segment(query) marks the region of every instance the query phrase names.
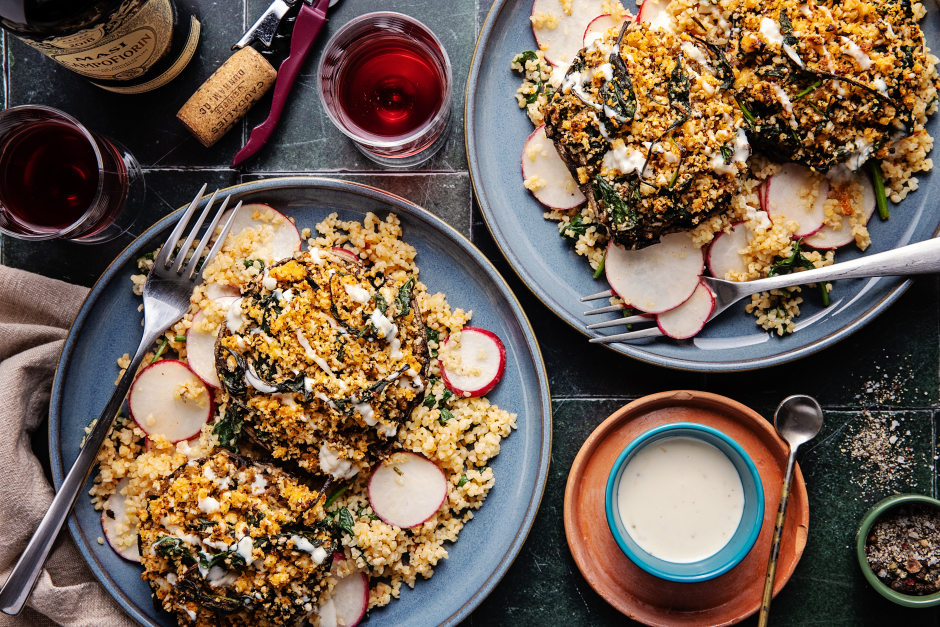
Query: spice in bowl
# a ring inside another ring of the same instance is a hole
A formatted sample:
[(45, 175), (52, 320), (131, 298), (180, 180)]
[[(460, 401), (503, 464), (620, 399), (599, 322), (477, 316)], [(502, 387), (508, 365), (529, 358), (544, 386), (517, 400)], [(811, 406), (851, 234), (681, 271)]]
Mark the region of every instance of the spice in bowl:
[(868, 564), (879, 580), (893, 590), (915, 596), (923, 596), (940, 591), (940, 510), (917, 504), (905, 504), (889, 511), (875, 522), (869, 531), (865, 547)]

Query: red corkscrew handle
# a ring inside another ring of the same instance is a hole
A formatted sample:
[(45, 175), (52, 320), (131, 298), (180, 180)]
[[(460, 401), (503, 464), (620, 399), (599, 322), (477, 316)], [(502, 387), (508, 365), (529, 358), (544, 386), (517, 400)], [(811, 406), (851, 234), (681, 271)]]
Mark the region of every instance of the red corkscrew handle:
[(317, 0), (313, 8), (303, 1), (292, 33), (290, 53), (280, 66), (274, 88), (272, 105), (267, 119), (253, 129), (247, 143), (235, 156), (232, 167), (237, 167), (255, 155), (268, 141), (279, 121), (292, 86), (318, 35), (327, 21), (326, 12), (329, 3), (328, 0)]

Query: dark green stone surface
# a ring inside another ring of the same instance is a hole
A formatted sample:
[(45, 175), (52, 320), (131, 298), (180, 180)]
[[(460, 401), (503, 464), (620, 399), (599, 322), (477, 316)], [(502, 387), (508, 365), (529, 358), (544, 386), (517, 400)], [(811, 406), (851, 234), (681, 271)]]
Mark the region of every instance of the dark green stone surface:
[[(199, 7), (205, 31), (196, 60), (171, 86), (141, 96), (121, 96), (101, 91), (16, 40), (3, 36), (3, 106), (38, 103), (64, 109), (92, 129), (123, 142), (145, 166), (148, 191), (146, 206), (130, 234), (137, 235), (159, 218), (189, 201), (202, 182), (217, 188), (270, 176), (305, 174), (332, 176), (386, 189), (425, 207), (469, 237), (494, 262), (516, 293), (535, 330), (547, 365), (555, 412), (552, 464), (540, 512), (523, 550), (493, 594), (473, 614), (464, 625), (579, 626), (634, 624), (611, 608), (586, 583), (570, 556), (561, 517), (568, 469), (585, 439), (608, 415), (630, 400), (658, 391), (686, 388), (723, 394), (747, 404), (769, 419), (782, 398), (799, 393), (815, 395), (827, 410), (824, 432), (799, 453), (811, 503), (810, 533), (804, 556), (792, 579), (772, 605), (772, 625), (938, 625), (938, 610), (905, 610), (881, 598), (864, 582), (852, 548), (858, 520), (871, 504), (896, 491), (935, 493), (936, 410), (940, 407), (940, 289), (936, 277), (922, 278), (874, 323), (835, 346), (786, 366), (729, 375), (706, 375), (651, 367), (592, 344), (541, 304), (521, 282), (497, 249), (473, 201), (462, 134), (464, 87), (477, 32), (489, 9), (487, 0), (389, 0), (344, 0), (331, 12), (326, 37), (355, 15), (376, 10), (398, 10), (423, 20), (444, 43), (454, 70), (453, 121), (447, 146), (427, 164), (411, 172), (391, 172), (370, 164), (329, 121), (321, 109), (314, 79), (324, 36), (303, 68), (292, 98), (269, 148), (239, 171), (227, 167), (252, 127), (267, 114), (270, 96), (214, 147), (206, 150), (175, 121), (176, 111), (211, 72), (229, 56), (231, 46), (267, 4), (266, 0), (185, 0)], [(27, 243), (0, 237), (0, 263), (90, 286), (131, 238), (92, 247), (62, 242)], [(890, 480), (877, 481), (877, 465), (852, 455), (853, 443), (871, 419), (864, 412), (898, 421), (899, 441), (887, 447), (910, 467)], [(380, 610), (366, 624), (383, 624)]]

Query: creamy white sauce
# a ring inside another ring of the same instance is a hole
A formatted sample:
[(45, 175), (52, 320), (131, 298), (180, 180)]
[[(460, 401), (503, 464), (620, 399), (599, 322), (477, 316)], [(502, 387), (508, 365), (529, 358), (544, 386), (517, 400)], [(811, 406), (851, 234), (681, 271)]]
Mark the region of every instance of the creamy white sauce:
[(841, 39), (844, 45), (842, 51), (853, 58), (862, 70), (868, 70), (872, 64), (870, 57), (852, 40), (843, 36)]
[(269, 275), (266, 269), (262, 281), (262, 285), (265, 290), (271, 291), (275, 290), (277, 286), (277, 280)]
[(356, 285), (344, 284), (344, 289), (352, 301), (361, 304), (365, 304), (370, 300), (371, 296), (368, 291), (361, 287)]
[(713, 154), (710, 161), (710, 165), (715, 172), (719, 174), (735, 174), (739, 171), (735, 164), (742, 163), (746, 163), (750, 153), (749, 145), (744, 128), (739, 128), (736, 132), (735, 139), (733, 145), (733, 152), (730, 164), (725, 164), (723, 155), (719, 153)]
[(330, 399), (322, 392), (318, 392), (315, 396), (320, 400), (324, 402), (327, 406), (336, 411), (336, 406), (334, 402)]
[(311, 557), (315, 563), (319, 564), (318, 565), (323, 563), (328, 555), (326, 550), (321, 547), (316, 547), (311, 553)]
[(235, 573), (231, 573), (218, 566), (214, 566), (207, 572), (206, 579), (210, 586), (215, 587), (232, 585), (236, 580), (239, 574)]
[(198, 508), (203, 512), (207, 514), (215, 513), (220, 511), (220, 506), (219, 501), (212, 497), (206, 497), (206, 498), (198, 500)]
[(715, 446), (694, 438), (677, 436), (662, 439), (641, 448), (626, 465), (619, 485), (617, 504), (624, 524), (631, 538), (644, 550), (661, 559), (676, 563), (689, 563), (699, 561), (716, 553), (729, 542), (736, 530), (743, 512), (744, 498), (740, 476), (731, 461)]
[(611, 63), (605, 63), (595, 68), (594, 73), (595, 77), (600, 77), (609, 83), (613, 78), (613, 69)]
[(370, 315), (370, 320), (373, 325), (380, 335), (380, 338), (389, 338), (393, 337), (393, 333), (396, 329), (392, 322), (377, 309)]
[(604, 168), (611, 169), (617, 169), (623, 174), (628, 174), (641, 169), (646, 160), (646, 154), (642, 151), (627, 147), (622, 144), (611, 149), (604, 155), (602, 163)]
[(294, 547), (297, 550), (309, 553), (313, 551), (315, 547), (305, 538), (301, 536), (293, 535), (292, 534), (291, 539), (293, 541)]
[(561, 86), (562, 93), (569, 90), (577, 94), (586, 104), (599, 111), (603, 110), (602, 106), (592, 101), (590, 98), (581, 88), (584, 82), (581, 72), (574, 72), (563, 79)]
[(320, 449), (319, 456), (320, 467), (323, 472), (330, 474), (335, 478), (340, 479), (347, 479), (353, 477), (358, 473), (358, 467), (354, 466), (350, 460), (340, 458), (338, 451), (329, 447), (327, 444), (323, 444)]
[(695, 45), (689, 42), (683, 42), (681, 46), (682, 52), (689, 58), (695, 61), (704, 67), (709, 67), (709, 60), (703, 52)]
[(233, 550), (245, 560), (249, 565), (252, 561), (252, 555), (253, 541), (250, 536), (246, 536), (233, 545)]
[(395, 436), (397, 432), (398, 428), (398, 424), (380, 424), (376, 430), (378, 433), (390, 438)]
[(253, 496), (259, 496), (264, 493), (267, 487), (267, 482), (261, 473), (256, 473), (255, 478), (253, 482), (250, 486), (251, 492)]
[(778, 24), (774, 19), (767, 17), (762, 17), (760, 24), (759, 31), (769, 43), (773, 44), (782, 45), (784, 38)]
[(860, 138), (855, 141), (855, 146), (856, 150), (850, 154), (845, 164), (850, 170), (857, 171), (868, 159), (872, 153), (873, 144)]
[(316, 247), (311, 247), (310, 250), (311, 256), (314, 262), (318, 265), (323, 265), (324, 261), (320, 254), (320, 249)]
[(362, 416), (367, 425), (374, 426), (377, 422), (374, 416), (374, 411), (370, 404), (366, 402), (362, 403), (353, 403), (353, 406)]
[(264, 393), (272, 393), (277, 392), (277, 388), (266, 384), (258, 376), (250, 364), (245, 373), (245, 380), (254, 388), (258, 391)]
[(231, 303), (226, 314), (226, 324), (227, 328), (232, 334), (236, 334), (240, 332), (246, 321), (242, 316), (241, 303), (242, 305), (242, 298), (239, 298)]
[(874, 79), (873, 84), (878, 91), (883, 95), (887, 97), (888, 95), (888, 87), (886, 83), (882, 78), (878, 77), (879, 78)]

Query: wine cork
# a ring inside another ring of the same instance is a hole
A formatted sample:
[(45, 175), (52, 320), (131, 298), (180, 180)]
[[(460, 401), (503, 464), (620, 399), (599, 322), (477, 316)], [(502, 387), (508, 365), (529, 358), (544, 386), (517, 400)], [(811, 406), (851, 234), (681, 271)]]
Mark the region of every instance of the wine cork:
[(188, 130), (206, 147), (212, 146), (245, 115), (248, 111), (274, 84), (277, 72), (265, 58), (252, 47), (244, 47), (234, 54), (205, 82), (177, 113), (177, 117)]

